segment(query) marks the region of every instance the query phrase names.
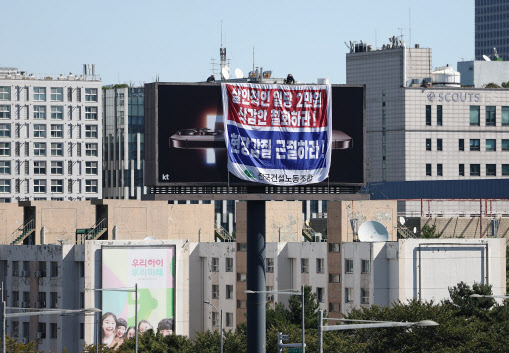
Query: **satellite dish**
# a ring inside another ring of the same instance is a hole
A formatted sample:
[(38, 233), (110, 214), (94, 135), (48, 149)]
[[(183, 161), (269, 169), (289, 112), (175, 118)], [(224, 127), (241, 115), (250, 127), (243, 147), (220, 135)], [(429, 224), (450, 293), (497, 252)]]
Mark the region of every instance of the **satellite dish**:
[(401, 216), (400, 218), (399, 216), (399, 221), (401, 225), (404, 225), (405, 223), (405, 218)]
[(310, 227), (309, 222), (309, 220), (306, 220), (305, 223), (307, 227)]
[(227, 67), (223, 67), (221, 70), (221, 73), (225, 80), (228, 80), (229, 78), (229, 69)]
[(483, 55), (483, 59), (486, 61), (491, 61), (491, 60), (487, 55)]
[(156, 240), (158, 239), (152, 236), (150, 236), (143, 239), (146, 241), (151, 241)]
[(388, 241), (389, 237), (388, 231), (387, 231), (386, 227), (379, 222), (375, 221), (366, 221), (359, 227), (358, 234), (359, 241), (364, 242), (379, 242)]
[(416, 234), (416, 230), (417, 230), (415, 226), (413, 229), (413, 233)]
[(242, 70), (240, 68), (236, 68), (234, 71), (235, 75), (237, 79), (241, 79), (244, 78), (244, 74)]

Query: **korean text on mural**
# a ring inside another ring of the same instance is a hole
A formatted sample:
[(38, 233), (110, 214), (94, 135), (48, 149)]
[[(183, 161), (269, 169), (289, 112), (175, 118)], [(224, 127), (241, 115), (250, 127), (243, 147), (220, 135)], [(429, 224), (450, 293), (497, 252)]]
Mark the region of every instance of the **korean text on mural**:
[(268, 182), (291, 183), (297, 184), (298, 183), (310, 182), (313, 180), (313, 176), (309, 174), (307, 175), (297, 175), (289, 176), (285, 174), (275, 174), (263, 173), (259, 173), (258, 175), (258, 179), (268, 181)]

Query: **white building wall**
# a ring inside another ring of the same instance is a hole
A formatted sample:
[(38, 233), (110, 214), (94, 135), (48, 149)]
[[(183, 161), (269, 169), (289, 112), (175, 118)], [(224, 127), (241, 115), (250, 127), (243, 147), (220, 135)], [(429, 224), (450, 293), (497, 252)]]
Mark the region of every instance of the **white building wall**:
[[(0, 185), (0, 200), (4, 202), (15, 202), (21, 200), (49, 199), (76, 200), (102, 197), (102, 180), (101, 176), (102, 166), (102, 125), (101, 82), (96, 80), (76, 79), (72, 76), (55, 79), (33, 79), (26, 76), (19, 76), (16, 80), (3, 75), (0, 79), (0, 89), (9, 88), (11, 98), (0, 98), (0, 111), (10, 111), (10, 118), (0, 118), (1, 129), (9, 128), (10, 136), (0, 136), (0, 144), (9, 143), (8, 153), (0, 153), (0, 162), (10, 162), (10, 173), (0, 168)], [(62, 143), (62, 156), (52, 155), (51, 143)], [(45, 126), (45, 137), (35, 137), (34, 125)], [(60, 125), (62, 129), (62, 137), (52, 137), (52, 125)], [(61, 100), (52, 99), (51, 88), (62, 88)], [(45, 155), (36, 155), (35, 143), (45, 143)], [(34, 88), (45, 88), (45, 99), (41, 100), (35, 95)], [(52, 119), (52, 107), (62, 108), (62, 115), (57, 119)], [(34, 162), (45, 162), (45, 172), (38, 172), (34, 167)], [(34, 110), (45, 108), (45, 119), (38, 119)], [(96, 91), (96, 100), (86, 100), (92, 96), (85, 94), (88, 88)], [(96, 109), (95, 120), (87, 120), (91, 115), (86, 112), (87, 108)], [(52, 162), (62, 162), (62, 169), (52, 171)], [(45, 183), (45, 192), (34, 184), (40, 180)], [(52, 180), (62, 181), (62, 187), (52, 186)], [(87, 144), (92, 144), (96, 149), (87, 153)], [(94, 133), (86, 133), (87, 126), (95, 129)], [(94, 163), (94, 168), (86, 168), (86, 162)], [(5, 187), (6, 180), (11, 187)], [(87, 180), (90, 184), (87, 188)]]

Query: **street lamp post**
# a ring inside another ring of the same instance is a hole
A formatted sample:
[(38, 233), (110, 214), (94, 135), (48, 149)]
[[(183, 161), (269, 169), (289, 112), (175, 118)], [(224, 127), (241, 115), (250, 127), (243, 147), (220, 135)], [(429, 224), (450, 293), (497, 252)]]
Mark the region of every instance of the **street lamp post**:
[[(97, 291), (108, 291), (129, 292), (134, 292), (135, 294), (135, 353), (138, 353), (138, 321), (137, 317), (138, 307), (138, 287), (136, 282), (134, 288), (130, 287), (124, 288), (87, 288), (84, 290)], [(99, 340), (100, 335), (99, 334), (99, 327), (98, 329), (97, 336), (96, 352), (98, 352)], [(101, 325), (98, 322), (98, 327)]]
[(509, 299), (509, 296), (505, 295), (487, 295), (473, 294), (468, 297), (475, 298), (484, 298), (501, 299)]
[(417, 322), (398, 322), (382, 321), (360, 320), (336, 319), (331, 319), (329, 318), (325, 320), (334, 320), (350, 322), (362, 322), (359, 324), (337, 325), (331, 326), (323, 326), (323, 311), (319, 309), (318, 316), (318, 352), (323, 353), (323, 332), (329, 331), (346, 330), (357, 329), (380, 328), (402, 327), (429, 326), (438, 326), (439, 324), (431, 320), (425, 320)]
[(210, 302), (210, 300), (207, 300), (203, 303), (211, 305), (220, 315), (220, 352), (223, 353), (223, 313), (222, 309), (218, 309), (215, 305)]
[(100, 312), (101, 310), (96, 308), (78, 309), (48, 309), (28, 312), (14, 313), (6, 313), (6, 309), (13, 310), (28, 310), (24, 308), (23, 309), (12, 307), (7, 308), (4, 301), (2, 301), (0, 319), (2, 323), (2, 330), (1, 334), (2, 346), (2, 353), (6, 353), (6, 347), (5, 343), (6, 339), (6, 318), (11, 318), (29, 316), (52, 315), (72, 314), (94, 312)]
[(256, 293), (277, 294), (298, 295), (301, 295), (302, 323), (302, 344), (301, 342), (302, 349), (302, 353), (305, 353), (305, 318), (304, 295), (304, 285), (301, 285), (301, 287), (300, 294), (298, 290), (296, 289), (285, 290), (275, 291), (257, 291), (247, 290), (243, 293), (250, 294)]

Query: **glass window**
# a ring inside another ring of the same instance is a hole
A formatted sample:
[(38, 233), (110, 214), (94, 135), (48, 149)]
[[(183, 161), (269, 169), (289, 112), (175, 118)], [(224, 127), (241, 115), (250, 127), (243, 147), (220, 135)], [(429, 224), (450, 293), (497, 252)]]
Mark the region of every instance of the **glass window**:
[(266, 272), (269, 273), (273, 273), (274, 271), (274, 258), (266, 258)]
[(502, 151), (509, 151), (509, 139), (502, 139)]
[(226, 327), (233, 327), (233, 313), (227, 312), (226, 315)]
[(34, 92), (34, 96), (33, 100), (36, 101), (46, 101), (46, 88), (44, 87), (35, 87), (33, 88)]
[(33, 164), (34, 175), (45, 175), (46, 173), (46, 162), (44, 161), (34, 161)]
[(0, 161), (0, 174), (7, 175), (11, 174), (11, 162), (9, 161)]
[(480, 106), (470, 106), (470, 125), (473, 126), (479, 126), (480, 124)]
[(486, 126), (496, 126), (496, 107), (494, 106), (486, 106)]
[(430, 176), (432, 175), (432, 171), (431, 164), (426, 164), (426, 176)]
[(464, 139), (460, 139), (458, 140), (459, 142), (459, 151), (464, 151)]
[(46, 143), (42, 143), (34, 142), (34, 156), (46, 156)]
[(340, 252), (340, 244), (338, 243), (329, 243), (329, 252), (333, 252), (338, 253)]
[(370, 273), (370, 260), (368, 259), (362, 259), (361, 262), (361, 273), (365, 274)]
[(86, 166), (86, 175), (97, 175), (98, 173), (98, 162), (85, 162)]
[[(50, 337), (51, 339), (55, 339), (57, 338), (57, 334), (58, 330), (57, 323), (50, 323)], [(57, 303), (55, 300), (55, 305), (57, 305)], [(55, 307), (56, 309), (56, 306)]]
[(470, 176), (480, 176), (480, 164), (470, 164)]
[(233, 285), (226, 285), (226, 299), (232, 299), (233, 297)]
[(97, 89), (95, 88), (85, 88), (85, 101), (88, 102), (97, 102), (98, 100)]
[(51, 192), (54, 193), (63, 193), (63, 180), (58, 179), (56, 180), (51, 180)]
[(502, 164), (502, 176), (509, 176), (509, 164)]
[(426, 105), (426, 124), (427, 126), (431, 126), (431, 105)]
[(10, 156), (10, 143), (6, 142), (0, 142), (0, 156)]
[(317, 258), (316, 261), (316, 272), (322, 274), (320, 273), (324, 273), (324, 265), (325, 263), (323, 258)]
[(340, 274), (329, 274), (329, 283), (340, 283)]
[(496, 164), (486, 164), (486, 176), (496, 176)]
[(0, 119), (10, 119), (11, 117), (11, 112), (10, 108), (12, 108), (8, 105), (0, 105)]
[(210, 314), (212, 314), (211, 320), (212, 322), (212, 326), (215, 327), (219, 326), (219, 313), (218, 313), (214, 311)]
[(211, 261), (211, 272), (219, 272), (219, 258), (212, 258)]
[(345, 288), (345, 301), (346, 303), (350, 303), (353, 302), (353, 288)]
[(34, 179), (33, 186), (34, 184), (34, 193), (46, 193), (46, 180), (40, 179)]
[(7, 86), (0, 86), (0, 100), (10, 100), (11, 98), (11, 88)]
[(51, 90), (51, 96), (50, 94), (51, 101), (55, 101), (62, 102), (63, 100), (63, 89), (62, 87), (56, 88), (52, 87)]
[(86, 125), (85, 128), (86, 133), (85, 136), (87, 138), (97, 138), (98, 136), (98, 126), (96, 125)]
[(46, 106), (35, 106), (33, 107), (34, 111), (33, 118), (36, 120), (45, 120), (46, 118)]
[(444, 140), (440, 139), (437, 139), (437, 151), (441, 151), (443, 150), (442, 141)]
[(245, 273), (237, 273), (237, 281), (241, 282), (245, 282), (247, 279), (247, 274)]
[(437, 164), (437, 176), (443, 176), (443, 165), (441, 164)]
[(11, 180), (7, 179), (0, 179), (0, 193), (10, 193), (11, 189)]
[(96, 143), (87, 143), (86, 145), (85, 143), (86, 155), (87, 156), (98, 156), (98, 144)]
[(465, 175), (464, 164), (459, 164), (459, 176), (463, 176)]
[(63, 156), (63, 144), (61, 143), (51, 143), (51, 156)]
[(51, 119), (56, 120), (63, 120), (63, 106), (51, 106)]
[(34, 124), (34, 128), (33, 135), (34, 133), (34, 138), (46, 138), (46, 125), (44, 124)]
[(233, 258), (228, 258), (230, 257), (226, 258), (225, 268), (225, 272), (233, 272)]
[(84, 190), (88, 193), (97, 193), (98, 191), (98, 181), (96, 180), (86, 180), (86, 190)]
[(85, 107), (85, 120), (98, 120), (97, 107)]
[(442, 113), (442, 105), (437, 105), (437, 126), (442, 126), (443, 122)]
[(309, 259), (305, 258), (301, 258), (301, 273), (309, 273)]
[(68, 94), (68, 98), (67, 98), (69, 102), (72, 102), (72, 94), (73, 90), (72, 87), (69, 87), (67, 90)]
[(11, 125), (9, 124), (0, 124), (0, 137), (10, 137), (11, 135)]
[(353, 259), (345, 259), (345, 273), (353, 273), (354, 270)]
[(211, 294), (212, 299), (218, 299), (219, 297), (219, 285), (214, 285), (213, 283), (212, 288), (212, 296)]
[(507, 106), (503, 106), (502, 109), (502, 125), (504, 126), (508, 126), (509, 124), (509, 107)]
[(361, 304), (369, 304), (369, 289), (361, 288)]
[(431, 139), (427, 138), (429, 139), (426, 139), (426, 151), (431, 151), (432, 149), (432, 144)]
[(59, 124), (52, 124), (51, 127), (51, 137), (54, 138), (63, 138), (63, 125)]
[(480, 139), (470, 139), (470, 151), (480, 151)]
[(317, 300), (319, 303), (323, 303), (324, 301), (324, 288), (318, 287), (316, 288), (317, 292)]
[(54, 175), (63, 175), (63, 161), (51, 161), (51, 174)]
[(496, 151), (496, 139), (486, 139), (486, 151)]
[(247, 243), (245, 243), (237, 242), (237, 251), (247, 251)]

